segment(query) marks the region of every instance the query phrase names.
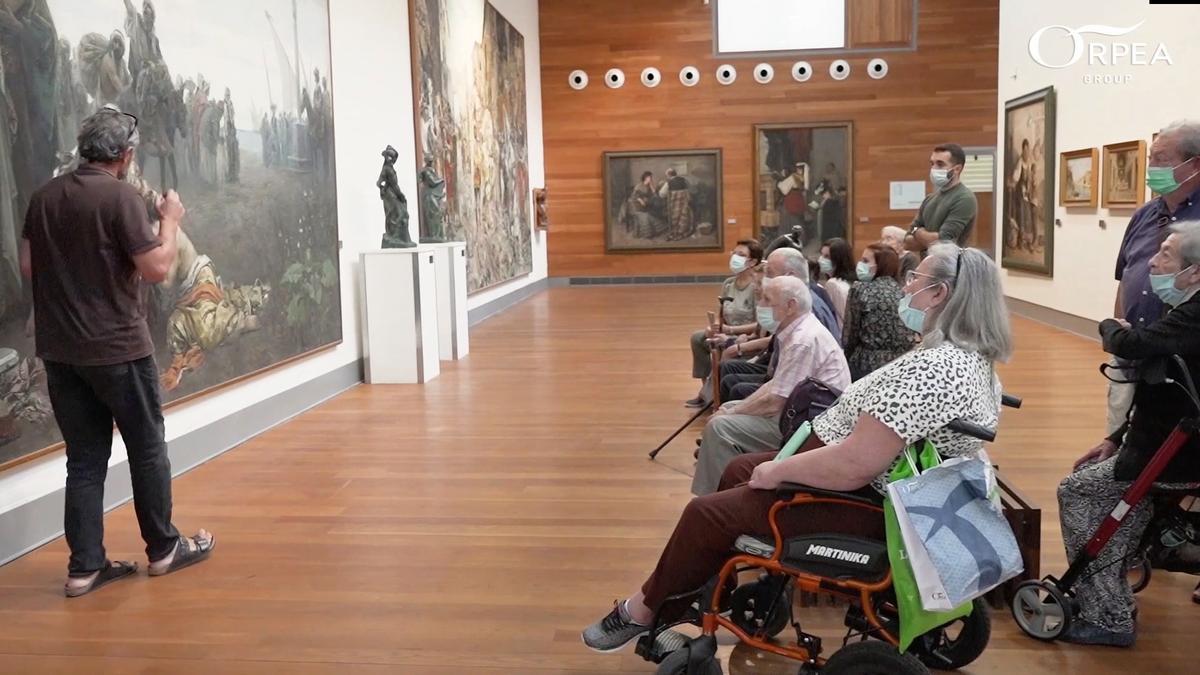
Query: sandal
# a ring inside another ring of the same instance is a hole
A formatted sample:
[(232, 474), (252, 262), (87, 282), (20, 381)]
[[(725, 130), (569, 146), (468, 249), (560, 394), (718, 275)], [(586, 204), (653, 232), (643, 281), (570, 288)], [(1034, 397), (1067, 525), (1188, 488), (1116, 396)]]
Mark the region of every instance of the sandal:
[(190, 538), (195, 548), (190, 547), (185, 543), (189, 540), (181, 536), (177, 542), (172, 562), (164, 568), (156, 568), (151, 566), (148, 571), (149, 576), (163, 576), (190, 566), (207, 559), (215, 547), (215, 537), (211, 536), (206, 540), (202, 539), (198, 534)]
[(78, 587), (64, 586), (65, 597), (73, 598), (85, 595), (115, 581), (134, 575), (138, 570), (138, 564), (125, 561), (107, 561), (105, 567), (98, 572), (89, 584)]

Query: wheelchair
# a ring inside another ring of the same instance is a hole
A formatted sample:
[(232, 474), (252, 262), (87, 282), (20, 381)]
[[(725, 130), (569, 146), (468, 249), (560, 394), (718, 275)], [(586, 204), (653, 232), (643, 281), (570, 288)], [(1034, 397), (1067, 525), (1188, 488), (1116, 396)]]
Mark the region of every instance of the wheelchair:
[[(735, 554), (725, 563), (720, 572), (701, 589), (668, 598), (636, 646), (636, 654), (658, 665), (658, 675), (720, 675), (722, 671), (717, 655), (716, 630), (725, 629), (752, 648), (801, 662), (800, 672), (834, 675), (926, 675), (930, 669), (953, 670), (968, 665), (980, 656), (989, 642), (991, 627), (988, 607), (981, 597), (974, 601), (972, 613), (918, 637), (905, 654), (899, 651), (899, 616), (883, 527), (883, 500), (794, 484), (784, 484), (777, 490), (779, 498), (769, 511), (770, 536), (742, 535), (735, 544)], [(791, 537), (782, 536), (777, 516), (785, 509), (822, 504), (869, 511), (880, 523), (878, 539), (823, 532)], [(847, 602), (844, 625), (847, 629), (840, 648), (825, 659), (822, 638), (804, 631), (793, 612), (793, 597), (796, 592), (833, 597)], [(946, 426), (950, 429), (989, 442), (995, 439), (995, 432), (958, 419)], [(701, 627), (702, 634), (694, 639), (672, 629), (685, 623)], [(687, 606), (680, 619), (664, 620), (665, 608)], [(794, 632), (796, 641), (784, 643), (773, 640), (790, 627)], [(738, 585), (739, 575), (757, 571), (756, 580)], [(1019, 407), (1020, 399), (1004, 396), (1005, 405)]]
[[(1072, 561), (1061, 579), (1049, 575), (1040, 580), (1025, 581), (1017, 587), (1011, 599), (1011, 612), (1020, 629), (1031, 637), (1044, 641), (1054, 641), (1068, 630), (1081, 608), (1073, 590), (1076, 582), (1100, 570), (1088, 571), (1092, 563), (1098, 560), (1127, 515), (1146, 498), (1151, 499), (1154, 514), (1132, 555), (1117, 563), (1124, 563), (1126, 578), (1135, 594), (1148, 587), (1154, 568), (1200, 575), (1200, 563), (1178, 563), (1170, 553), (1185, 543), (1200, 544), (1200, 512), (1184, 511), (1178, 502), (1186, 496), (1200, 497), (1200, 490), (1166, 490), (1153, 487), (1162, 472), (1183, 447), (1200, 432), (1200, 400), (1185, 361), (1177, 355), (1169, 359), (1147, 366), (1142, 374), (1144, 381), (1176, 384), (1185, 391), (1197, 415), (1181, 419), (1110, 513), (1101, 523), (1088, 543)], [(1165, 372), (1172, 366), (1181, 374), (1173, 378)]]

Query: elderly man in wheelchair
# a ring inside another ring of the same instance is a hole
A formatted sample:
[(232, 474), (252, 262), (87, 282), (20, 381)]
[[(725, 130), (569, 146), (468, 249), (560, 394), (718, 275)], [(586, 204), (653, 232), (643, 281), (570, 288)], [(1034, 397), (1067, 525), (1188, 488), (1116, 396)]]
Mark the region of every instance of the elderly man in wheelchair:
[[(689, 502), (654, 571), (639, 591), (618, 602), (609, 614), (582, 632), (583, 642), (595, 651), (615, 651), (665, 625), (687, 620), (688, 606), (707, 583), (710, 591), (702, 600), (704, 637), (666, 658), (659, 673), (718, 673), (713, 635), (718, 625), (740, 628), (739, 638), (782, 631), (790, 614), (790, 602), (772, 597), (774, 578), (725, 598), (737, 564), (754, 558), (763, 570), (779, 572), (782, 559), (806, 558), (825, 573), (791, 577), (802, 590), (834, 592), (860, 600), (847, 618), (861, 623), (860, 633), (884, 639), (847, 646), (825, 663), (816, 637), (800, 634), (798, 647), (768, 647), (771, 651), (826, 668), (827, 672), (853, 672), (865, 664), (880, 672), (924, 672), (924, 665), (895, 648), (895, 619), (885, 611), (892, 578), (887, 563), (881, 501), (885, 475), (907, 445), (928, 438), (944, 457), (977, 453), (980, 440), (949, 428), (956, 419), (986, 430), (996, 427), (1002, 397), (994, 366), (1012, 353), (1009, 323), (995, 264), (982, 251), (947, 244), (934, 247), (919, 267), (908, 275), (900, 313), (908, 327), (923, 334), (922, 346), (850, 386), (833, 406), (812, 421), (812, 435), (796, 455), (774, 462), (776, 452), (740, 456), (725, 469), (719, 491)], [(671, 646), (642, 642), (639, 650), (653, 660), (661, 659)], [(942, 656), (941, 665), (962, 666), (963, 655)], [(719, 616), (732, 600), (739, 604), (730, 621)], [(732, 557), (740, 538), (744, 555)], [(776, 542), (784, 542), (785, 551), (771, 551)], [(777, 613), (775, 603), (787, 606)]]

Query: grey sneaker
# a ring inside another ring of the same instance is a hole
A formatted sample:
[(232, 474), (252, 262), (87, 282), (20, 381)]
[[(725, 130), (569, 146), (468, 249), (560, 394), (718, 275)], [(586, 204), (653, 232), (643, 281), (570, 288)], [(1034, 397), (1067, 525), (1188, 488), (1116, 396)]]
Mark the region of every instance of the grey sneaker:
[(582, 639), (585, 645), (594, 651), (605, 653), (618, 651), (634, 640), (649, 632), (649, 627), (635, 623), (626, 616), (622, 610), (621, 603), (617, 602), (611, 612), (601, 620), (586, 628), (582, 634)]

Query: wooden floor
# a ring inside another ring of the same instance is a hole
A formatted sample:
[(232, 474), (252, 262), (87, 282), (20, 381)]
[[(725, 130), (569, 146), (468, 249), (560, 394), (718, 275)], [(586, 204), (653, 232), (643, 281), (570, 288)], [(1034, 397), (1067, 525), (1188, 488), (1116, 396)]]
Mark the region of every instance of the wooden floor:
[[(176, 523), (190, 532), (201, 525), (215, 531), (219, 545), (211, 562), (153, 581), (143, 575), (74, 601), (60, 596), (67, 550), (60, 539), (0, 570), (0, 673), (651, 673), (655, 669), (632, 654), (596, 655), (581, 646), (578, 632), (638, 585), (652, 566), (688, 495), (694, 428), (650, 464), (645, 455), (687, 414), (680, 402), (696, 393), (689, 375), (688, 337), (711, 304), (713, 289), (698, 287), (613, 287), (552, 289), (483, 324), (472, 333), (472, 354), (426, 386), (360, 387), (190, 472), (175, 482)], [(993, 457), (1045, 510), (1044, 571), (1064, 568), (1053, 489), (1074, 458), (1102, 434), (1105, 390), (1096, 369), (1102, 355), (1094, 343), (1017, 319), (1018, 354), (1001, 372), (1007, 390), (1025, 397), (1024, 409), (1005, 412)], [(1188, 645), (1200, 623), (1200, 608), (1188, 602), (1193, 579), (1160, 573), (1140, 599), (1141, 641), (1129, 652), (1038, 643), (1019, 634), (1008, 614), (996, 612), (990, 648), (969, 673), (1071, 673), (1194, 672), (1196, 657)], [(131, 506), (124, 506), (107, 518), (109, 557), (144, 560)], [(725, 642), (726, 673), (796, 673)], [(843, 635), (837, 610), (819, 609), (802, 615), (806, 628), (832, 639)]]

